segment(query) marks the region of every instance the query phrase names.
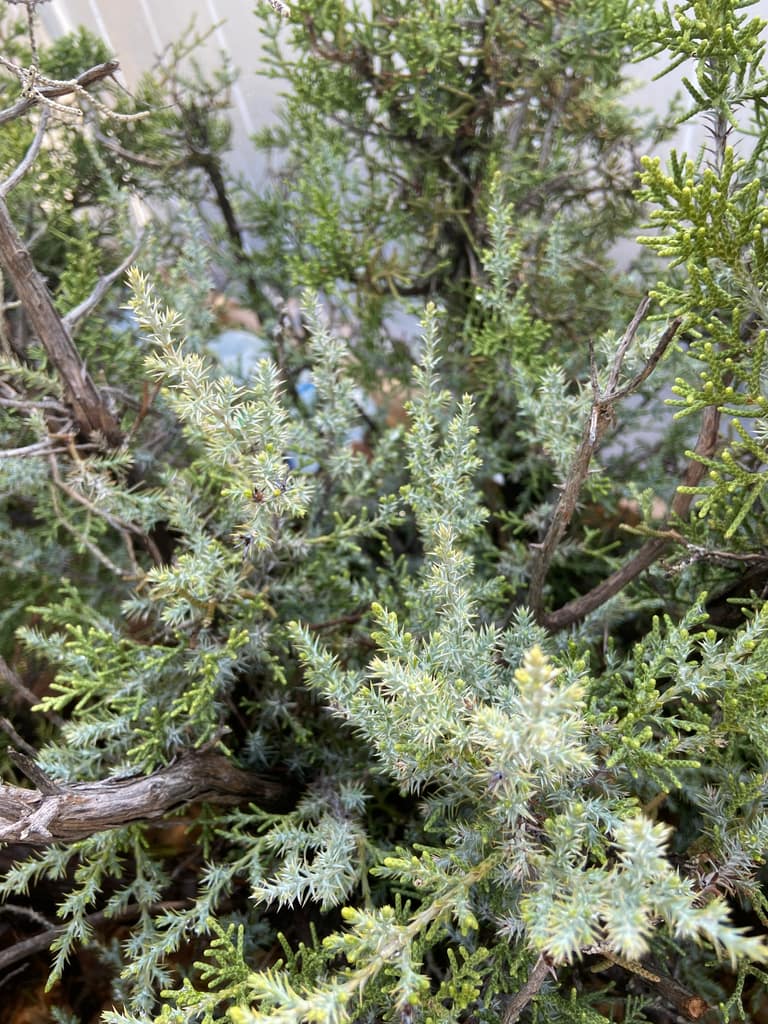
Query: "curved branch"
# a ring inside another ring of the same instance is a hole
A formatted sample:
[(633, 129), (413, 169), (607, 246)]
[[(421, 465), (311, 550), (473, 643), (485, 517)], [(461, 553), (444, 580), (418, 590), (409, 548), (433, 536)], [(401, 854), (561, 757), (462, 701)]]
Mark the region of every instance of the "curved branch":
[(141, 234), (131, 251), (113, 271), (100, 277), (90, 294), (78, 305), (65, 314), (62, 319), (65, 326), (70, 332), (74, 332), (82, 319), (88, 315), (99, 303), (115, 281), (119, 279), (137, 258), (147, 234), (146, 229)]
[(7, 179), (0, 186), (0, 197), (4, 198), (22, 179), (26, 173), (30, 170), (36, 159), (44, 138), (50, 115), (49, 109), (44, 107), (41, 112), (37, 128), (32, 141), (24, 157)]
[[(645, 542), (630, 560), (587, 593), (575, 599), (553, 612), (542, 616), (541, 623), (552, 632), (556, 632), (580, 620), (620, 592), (624, 587), (658, 560), (671, 543), (671, 538), (667, 535), (654, 537)], [(721, 414), (716, 406), (705, 408), (696, 445), (680, 485), (689, 488), (695, 487), (701, 480), (706, 470), (706, 464), (699, 460), (710, 458), (716, 450)], [(678, 490), (673, 499), (671, 507), (671, 516), (682, 520), (687, 514), (693, 501), (693, 494)]]
[(571, 521), (594, 454), (608, 425), (612, 422), (614, 404), (628, 395), (643, 383), (660, 360), (677, 332), (681, 322), (679, 316), (669, 324), (640, 372), (624, 388), (619, 388), (619, 379), (624, 360), (650, 304), (650, 300), (647, 295), (640, 303), (618, 347), (611, 369), (606, 390), (601, 392), (597, 385), (596, 370), (592, 362), (593, 398), (589, 419), (585, 425), (582, 438), (574, 456), (543, 541), (534, 545), (528, 603), (538, 618), (551, 628), (550, 622), (558, 613), (548, 616), (543, 615), (544, 586), (550, 565), (559, 544)]
[(224, 755), (211, 750), (188, 751), (174, 763), (147, 776), (138, 776), (67, 785), (47, 783), (33, 790), (0, 783), (0, 842), (11, 842), (39, 846), (59, 842), (72, 842), (105, 830), (117, 828), (134, 822), (159, 819), (180, 806), (199, 801), (218, 804), (234, 804), (249, 799), (268, 809), (284, 808), (289, 802), (294, 790), (288, 782), (239, 769)]
[[(21, 115), (38, 102), (63, 96), (81, 91), (95, 82), (107, 77), (113, 76), (119, 69), (119, 62), (115, 60), (109, 60), (85, 71), (71, 81), (53, 82), (49, 85), (43, 84), (37, 89), (33, 95), (23, 97), (10, 107), (0, 111), (0, 125)], [(23, 75), (25, 70), (4, 59), (1, 63), (19, 78)]]

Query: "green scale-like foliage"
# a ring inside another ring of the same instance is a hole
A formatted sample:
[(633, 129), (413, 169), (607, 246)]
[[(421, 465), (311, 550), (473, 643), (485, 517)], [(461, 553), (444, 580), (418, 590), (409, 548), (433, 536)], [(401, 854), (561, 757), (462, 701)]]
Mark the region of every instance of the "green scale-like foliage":
[[(279, 151), (284, 165), (274, 194), (259, 201), (255, 210), (268, 241), (257, 260), (281, 288), (286, 274), (297, 283), (330, 291), (360, 319), (362, 338), (376, 344), (383, 316), (410, 308), (408, 299), (438, 295), (452, 313), (446, 340), (447, 371), (456, 359), (464, 375), (469, 354), (484, 355), (485, 387), (502, 343), (500, 326), (485, 325), (484, 301), (471, 282), (485, 285), (480, 260), (493, 235), (505, 226), (490, 194), (495, 172), (500, 178), (506, 200), (515, 211), (505, 224), (522, 257), (502, 285), (510, 302), (527, 291), (535, 314), (556, 323), (557, 343), (570, 345), (605, 316), (620, 285), (609, 271), (604, 252), (636, 215), (631, 169), (634, 146), (646, 129), (619, 100), (628, 50), (622, 26), (629, 5), (588, 1), (565, 4), (508, 0), (489, 6), (468, 2), (410, 4), (389, 0), (372, 4), (298, 3), (282, 31), (270, 24), (270, 72), (290, 83), (281, 126), (263, 132), (260, 142)], [(376, 354), (369, 350), (362, 364), (368, 367)], [(460, 335), (468, 317), (470, 337)]]
[(730, 436), (714, 457), (699, 460), (708, 468), (708, 481), (690, 488), (690, 493), (701, 495), (697, 514), (707, 520), (707, 532), (735, 550), (753, 550), (764, 545), (765, 379), (764, 297), (767, 267), (764, 235), (768, 221), (763, 182), (765, 155), (765, 108), (768, 84), (763, 67), (765, 46), (761, 33), (766, 24), (744, 12), (744, 4), (689, 4), (687, 9), (655, 15), (647, 27), (646, 44), (650, 50), (670, 46), (680, 62), (693, 52), (697, 53), (696, 76), (683, 79), (692, 101), (689, 118), (705, 112), (712, 120), (712, 146), (695, 161), (672, 151), (668, 172), (657, 159), (644, 161), (642, 197), (655, 205), (650, 217), (658, 233), (641, 239), (683, 273), (659, 284), (654, 293), (669, 314), (681, 316), (690, 344), (689, 354), (699, 366), (698, 376), (678, 379), (674, 387), (681, 417), (714, 405), (730, 418)]

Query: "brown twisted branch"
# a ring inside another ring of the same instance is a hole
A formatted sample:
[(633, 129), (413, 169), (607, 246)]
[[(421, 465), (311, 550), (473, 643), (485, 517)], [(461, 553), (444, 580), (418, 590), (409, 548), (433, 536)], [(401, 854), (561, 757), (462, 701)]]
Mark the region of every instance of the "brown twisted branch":
[(234, 804), (248, 799), (268, 809), (280, 809), (290, 802), (293, 788), (288, 782), (238, 768), (224, 755), (213, 750), (188, 751), (174, 763), (149, 775), (72, 784), (52, 783), (27, 756), (16, 754), (14, 760), (25, 774), (34, 776), (36, 789), (0, 784), (0, 841), (40, 846), (58, 842), (73, 842), (102, 831), (141, 821), (157, 820), (180, 806), (199, 801), (217, 804)]

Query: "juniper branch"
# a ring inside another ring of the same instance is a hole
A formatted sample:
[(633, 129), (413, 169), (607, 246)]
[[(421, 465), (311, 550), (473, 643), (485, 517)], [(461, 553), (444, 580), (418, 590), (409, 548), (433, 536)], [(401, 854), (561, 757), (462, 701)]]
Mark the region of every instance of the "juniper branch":
[(669, 324), (642, 370), (628, 385), (618, 388), (618, 382), (623, 362), (650, 304), (650, 299), (646, 295), (639, 305), (616, 351), (605, 392), (599, 389), (593, 365), (593, 399), (589, 417), (585, 425), (582, 439), (572, 461), (567, 478), (558, 498), (552, 518), (543, 541), (539, 545), (535, 545), (528, 602), (533, 611), (541, 618), (544, 586), (548, 570), (557, 548), (571, 521), (593, 456), (607, 428), (612, 421), (614, 403), (627, 396), (643, 382), (658, 363), (672, 340), (681, 322), (678, 317)]
[(57, 785), (57, 792), (44, 792), (42, 785), (33, 790), (0, 783), (0, 841), (40, 846), (56, 842), (70, 842), (134, 822), (158, 819), (177, 808), (198, 801), (219, 804), (234, 804), (249, 799), (269, 809), (283, 808), (292, 795), (292, 787), (283, 780), (242, 770), (222, 754), (209, 750), (188, 752), (171, 765), (146, 776), (100, 780), (93, 782)]
[[(163, 557), (152, 536), (133, 523), (109, 512), (90, 500), (81, 492), (68, 484), (62, 479), (56, 458), (49, 452), (49, 463), (54, 483), (63, 493), (95, 515), (103, 519), (125, 538), (132, 534), (145, 543), (155, 563), (162, 564)], [(70, 445), (70, 454), (76, 454), (75, 446)], [(133, 549), (129, 546), (129, 553)]]
[(116, 565), (102, 550), (83, 533), (75, 528), (66, 517), (61, 508), (55, 488), (51, 486), (51, 496), (53, 508), (57, 518), (57, 522), (80, 544), (85, 548), (118, 579), (124, 580), (132, 578), (137, 581), (141, 575), (134, 553), (129, 534), (125, 530), (120, 530), (121, 536), (128, 552), (132, 568), (130, 573)]
[[(3, 971), (14, 964), (36, 954), (49, 949), (54, 940), (66, 930), (66, 925), (49, 926), (45, 931), (18, 942), (0, 952), (0, 971)], [(139, 917), (142, 913), (159, 914), (167, 911), (180, 910), (189, 906), (189, 900), (174, 900), (150, 905), (149, 907), (141, 907), (137, 904), (130, 904), (108, 916), (104, 911), (96, 911), (85, 916), (85, 923), (90, 927), (97, 927), (110, 923), (118, 924)], [(5, 904), (3, 909), (7, 910), (10, 905)], [(25, 913), (28, 908), (21, 908)]]
[[(647, 541), (628, 562), (587, 593), (566, 604), (556, 611), (542, 616), (541, 623), (553, 632), (565, 628), (595, 610), (618, 593), (629, 583), (653, 564), (662, 554), (671, 542), (669, 536), (657, 536)], [(696, 445), (681, 482), (682, 487), (695, 487), (703, 476), (706, 466), (699, 458), (710, 458), (714, 453), (719, 432), (720, 412), (715, 406), (705, 408)], [(693, 498), (692, 494), (678, 490), (673, 499), (671, 506), (672, 517), (683, 518), (688, 512)]]
[(553, 971), (550, 961), (542, 954), (532, 969), (527, 981), (519, 991), (508, 1000), (502, 1019), (502, 1024), (515, 1024), (523, 1010), (538, 993), (547, 977)]

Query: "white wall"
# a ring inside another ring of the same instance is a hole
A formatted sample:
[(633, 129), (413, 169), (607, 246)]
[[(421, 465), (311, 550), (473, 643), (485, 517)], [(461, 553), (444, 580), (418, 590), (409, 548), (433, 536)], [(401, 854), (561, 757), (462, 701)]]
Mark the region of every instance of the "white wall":
[(240, 73), (232, 94), (233, 118), (233, 167), (257, 180), (264, 172), (263, 160), (256, 156), (248, 140), (254, 131), (271, 122), (278, 99), (279, 85), (273, 80), (256, 75), (262, 54), (258, 20), (252, 10), (260, 0), (151, 0), (54, 0), (38, 8), (44, 29), (49, 36), (55, 37), (82, 26), (101, 36), (120, 62), (123, 82), (130, 89), (170, 43), (175, 42), (194, 17), (196, 31), (203, 35), (216, 26), (197, 58), (204, 69), (221, 66), (223, 53)]

